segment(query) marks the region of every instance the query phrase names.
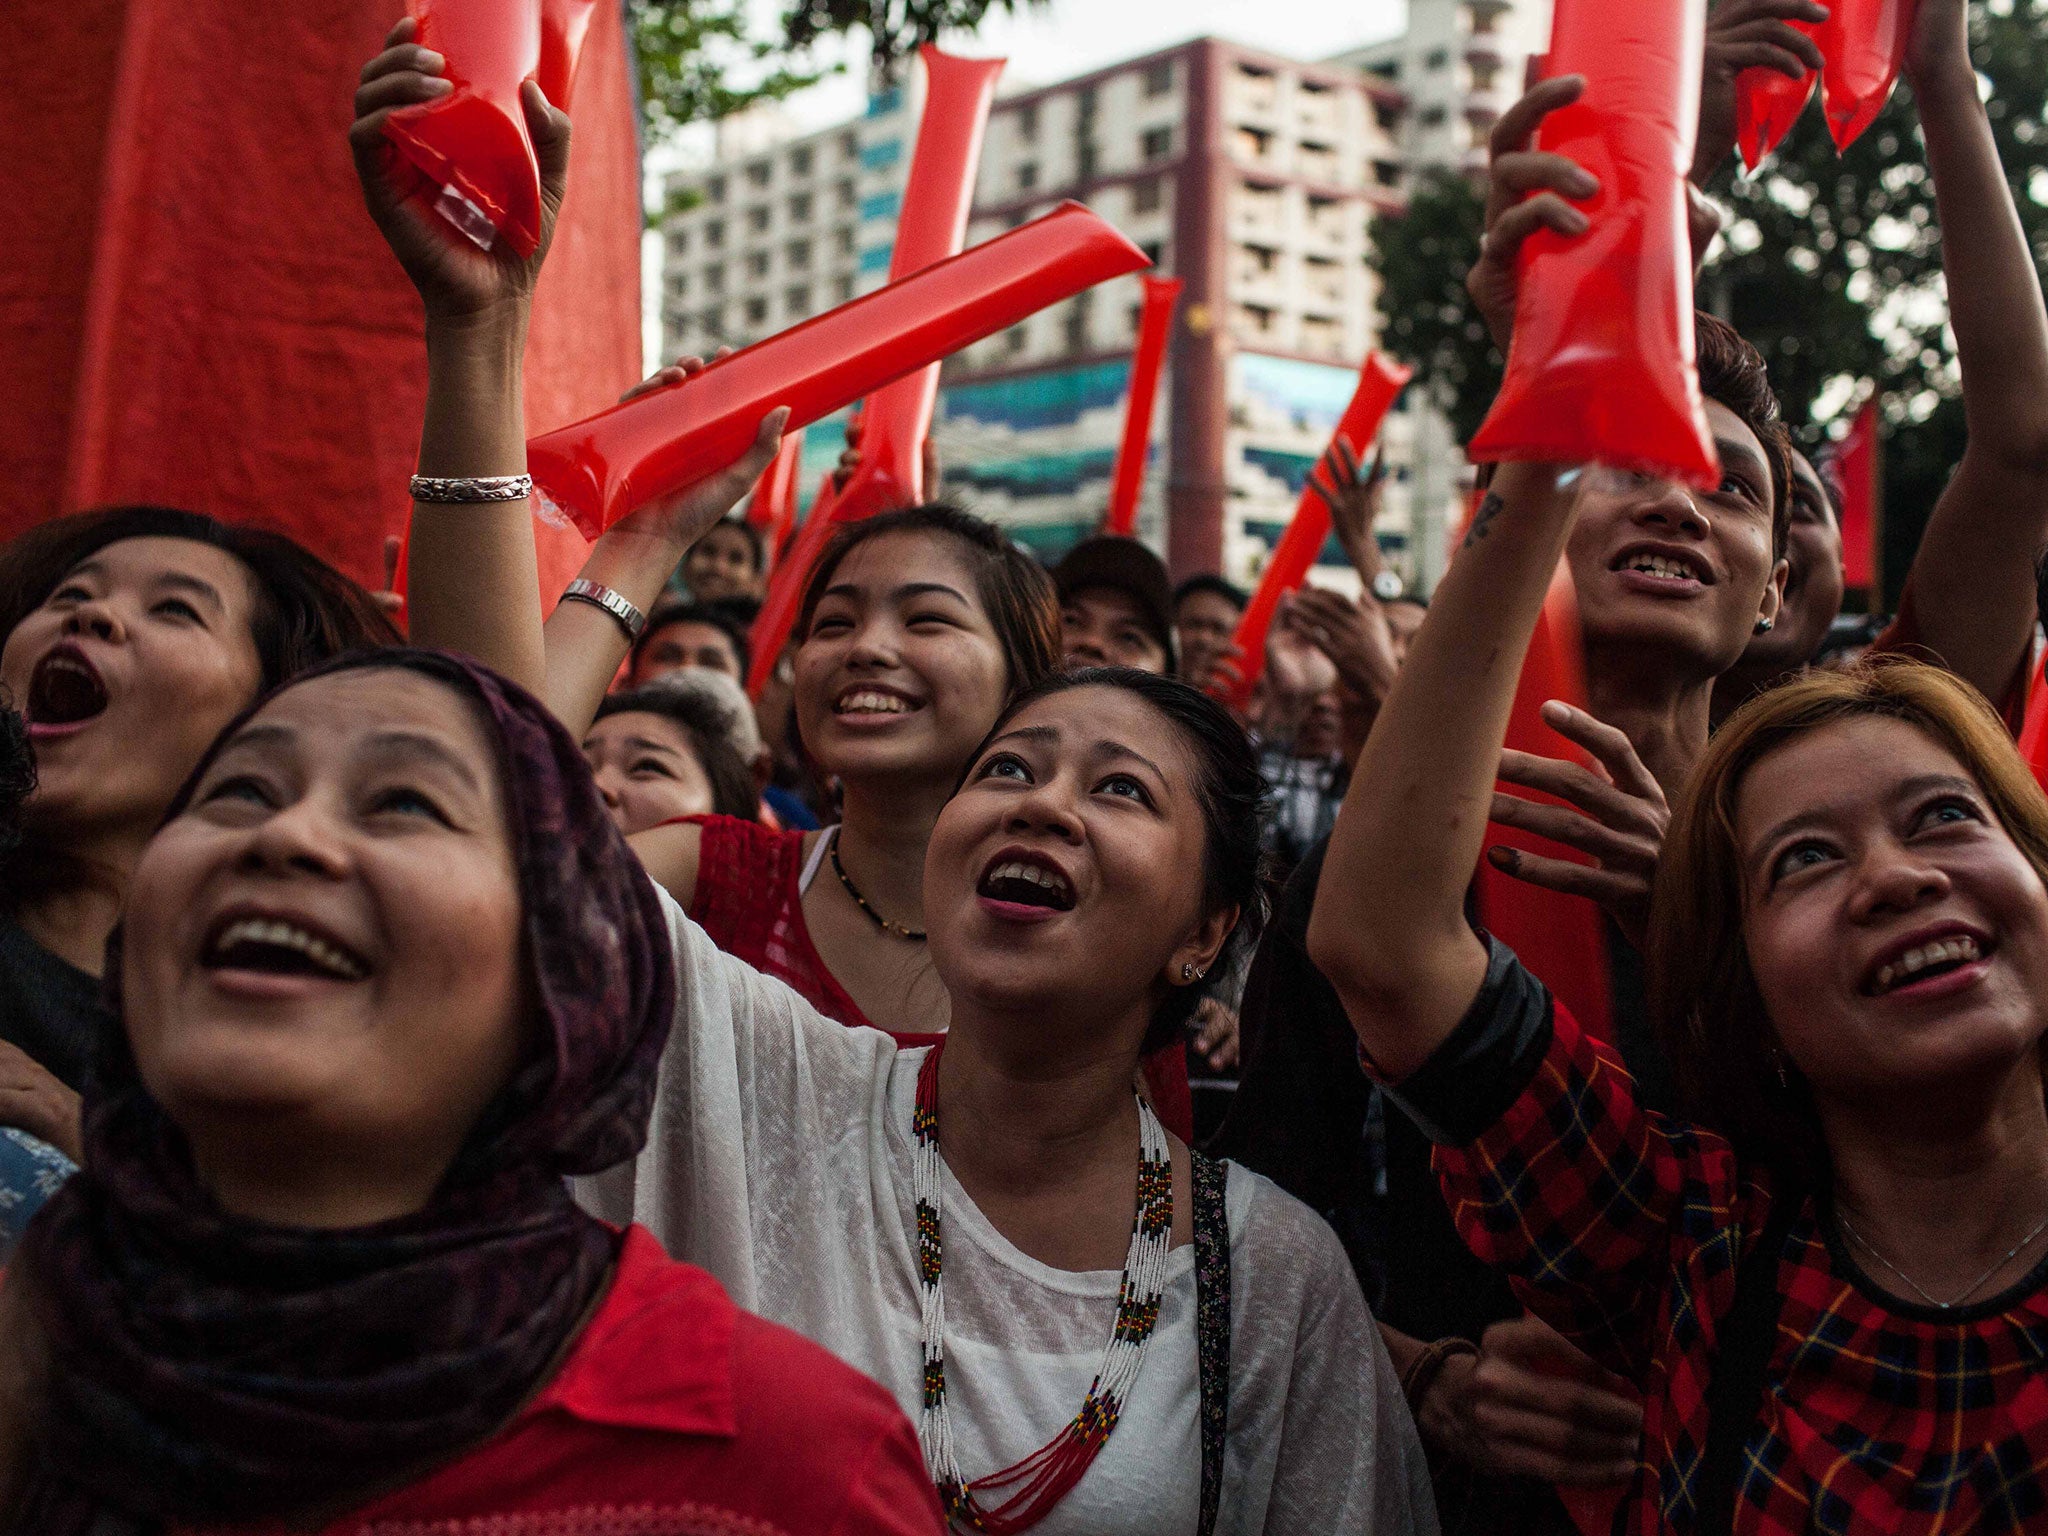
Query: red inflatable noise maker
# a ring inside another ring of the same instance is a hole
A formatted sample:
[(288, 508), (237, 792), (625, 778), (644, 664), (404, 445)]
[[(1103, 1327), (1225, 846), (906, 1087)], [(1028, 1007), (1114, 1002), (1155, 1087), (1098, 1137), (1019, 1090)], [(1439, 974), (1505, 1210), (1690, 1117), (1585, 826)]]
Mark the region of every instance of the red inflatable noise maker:
[(1540, 134), (1540, 148), (1578, 162), (1598, 180), (1599, 192), (1580, 205), (1591, 227), (1574, 239), (1539, 230), (1522, 246), (1515, 327), (1501, 393), (1467, 453), (1475, 461), (1599, 462), (1700, 486), (1716, 485), (1721, 474), (1698, 383), (1692, 304), (1693, 283), (1685, 183), (1694, 144), (1703, 46), (1704, 0), (1632, 0), (1628, 27), (1616, 27), (1608, 0), (1559, 0), (1549, 73), (1583, 75), (1587, 83), (1579, 101), (1550, 113)]
[(1824, 60), (1820, 89), (1829, 128), (1838, 150), (1847, 149), (1870, 125), (1887, 105), (1897, 80), (1918, 9), (1918, 0), (1828, 0), (1830, 16), (1813, 29)]
[(398, 109), (386, 120), (386, 138), (419, 175), (432, 205), (457, 231), (486, 251), (502, 238), (520, 257), (530, 257), (542, 239), (543, 209), (539, 170), (520, 94), (525, 79), (536, 79), (553, 105), (566, 110), (581, 47), (596, 0), (414, 0), (418, 43), (443, 54), (452, 91), (435, 101)]
[[(1745, 166), (1752, 174), (1789, 134), (1811, 100), (1819, 83), (1817, 74), (1808, 71), (1795, 80), (1770, 67), (1752, 67), (1739, 74), (1735, 83), (1736, 139)], [(1794, 22), (1794, 26), (1812, 35), (1816, 26)]]

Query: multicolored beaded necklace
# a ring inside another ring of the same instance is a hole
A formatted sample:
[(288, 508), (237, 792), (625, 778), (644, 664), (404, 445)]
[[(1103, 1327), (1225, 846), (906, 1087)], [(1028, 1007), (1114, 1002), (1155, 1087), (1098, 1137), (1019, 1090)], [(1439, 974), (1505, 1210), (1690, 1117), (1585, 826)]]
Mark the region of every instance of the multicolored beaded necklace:
[[(1173, 1187), (1170, 1149), (1166, 1134), (1150, 1107), (1139, 1096), (1140, 1142), (1136, 1214), (1109, 1345), (1080, 1410), (1052, 1441), (1012, 1466), (968, 1482), (956, 1460), (946, 1398), (941, 1226), (941, 1168), (936, 1101), (937, 1071), (942, 1046), (932, 1048), (919, 1074), (913, 1119), (916, 1234), (923, 1334), (924, 1386), (918, 1439), (951, 1525), (958, 1529), (1007, 1536), (1033, 1527), (1079, 1482), (1113, 1431), (1139, 1371), (1159, 1315), (1173, 1223)], [(980, 1505), (979, 1494), (1007, 1495), (991, 1508)]]

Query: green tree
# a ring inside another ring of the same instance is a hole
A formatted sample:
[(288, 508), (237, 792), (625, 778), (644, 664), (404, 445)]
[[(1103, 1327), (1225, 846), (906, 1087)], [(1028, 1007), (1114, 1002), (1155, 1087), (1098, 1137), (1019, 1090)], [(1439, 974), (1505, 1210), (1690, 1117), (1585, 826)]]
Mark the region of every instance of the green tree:
[(886, 77), (896, 73), (912, 50), (946, 30), (972, 30), (994, 9), (1010, 13), (1040, 0), (791, 0), (774, 30), (764, 35), (750, 20), (747, 0), (627, 0), (627, 14), (637, 52), (643, 118), (652, 137), (689, 123), (716, 119), (760, 102), (780, 100), (823, 79), (832, 70), (814, 66), (810, 56), (816, 43), (858, 28), (868, 33), (873, 63)]
[[(1865, 380), (1876, 385), (1886, 425), (1886, 579), (1894, 595), (1932, 507), (1961, 451), (1965, 435), (1952, 342), (1947, 333), (1938, 226), (1910, 91), (1903, 87), (1874, 125), (1838, 158), (1816, 104), (1759, 176), (1745, 179), (1732, 161), (1709, 187), (1732, 216), (1698, 290), (1701, 305), (1728, 320), (1765, 353), (1793, 431), (1809, 449), (1819, 446), (1829, 424), (1816, 413), (1849, 405)], [(1499, 361), (1463, 294), (1463, 277), (1477, 249), (1481, 193), (1460, 177), (1439, 174), (1419, 181), (1406, 219), (1380, 219), (1373, 229), (1388, 348), (1414, 364), (1465, 440), (1482, 420), (1497, 386)], [(1988, 110), (2006, 172), (2038, 259), (2048, 258), (2048, 0), (1988, 0), (1973, 15), (1973, 60), (1989, 91)]]

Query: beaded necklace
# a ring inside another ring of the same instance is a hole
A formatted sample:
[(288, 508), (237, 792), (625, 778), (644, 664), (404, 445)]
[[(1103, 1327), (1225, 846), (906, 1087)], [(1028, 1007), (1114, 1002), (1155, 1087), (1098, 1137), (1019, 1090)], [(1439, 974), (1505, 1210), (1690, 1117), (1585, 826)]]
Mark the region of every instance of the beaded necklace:
[[(1150, 1107), (1139, 1096), (1140, 1140), (1136, 1215), (1111, 1335), (1098, 1371), (1075, 1417), (1049, 1443), (1014, 1465), (969, 1482), (957, 1465), (946, 1399), (941, 1223), (941, 1167), (935, 1099), (940, 1046), (931, 1050), (919, 1074), (913, 1121), (916, 1236), (925, 1375), (919, 1437), (927, 1468), (936, 1485), (950, 1525), (958, 1529), (1007, 1536), (1033, 1527), (1078, 1483), (1112, 1433), (1135, 1380), (1158, 1319), (1171, 1240), (1173, 1199), (1171, 1156), (1166, 1134)], [(994, 1507), (982, 1507), (977, 1494), (1005, 1495)]]
[(856, 904), (883, 932), (914, 942), (924, 942), (927, 938), (926, 932), (887, 920), (866, 900), (844, 868), (839, 854), (837, 835), (829, 834), (830, 840), (828, 846), (829, 858), (838, 879), (847, 893)]

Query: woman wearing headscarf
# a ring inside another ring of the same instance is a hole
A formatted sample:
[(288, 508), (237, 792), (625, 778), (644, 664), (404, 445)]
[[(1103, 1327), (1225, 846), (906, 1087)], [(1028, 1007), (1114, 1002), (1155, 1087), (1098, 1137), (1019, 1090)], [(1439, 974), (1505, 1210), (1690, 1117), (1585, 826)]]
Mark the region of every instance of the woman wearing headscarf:
[(9, 1279), (10, 1338), (29, 1355), (12, 1438), (0, 1430), (0, 1505), (12, 1530), (41, 1536), (222, 1527), (351, 1532), (493, 1517), (506, 1532), (587, 1530), (601, 1512), (637, 1534), (745, 1530), (930, 1533), (938, 1520), (910, 1428), (879, 1388), (793, 1335), (740, 1312), (712, 1278), (577, 1210), (563, 1181), (627, 1158), (641, 1145), (677, 985), (660, 901), (609, 820), (576, 744), (536, 701), (478, 668), (434, 653), (395, 650), (329, 665), (280, 690), (223, 734), (140, 859), (108, 972), (118, 1015), (86, 1099), (84, 1167), (32, 1225)]

